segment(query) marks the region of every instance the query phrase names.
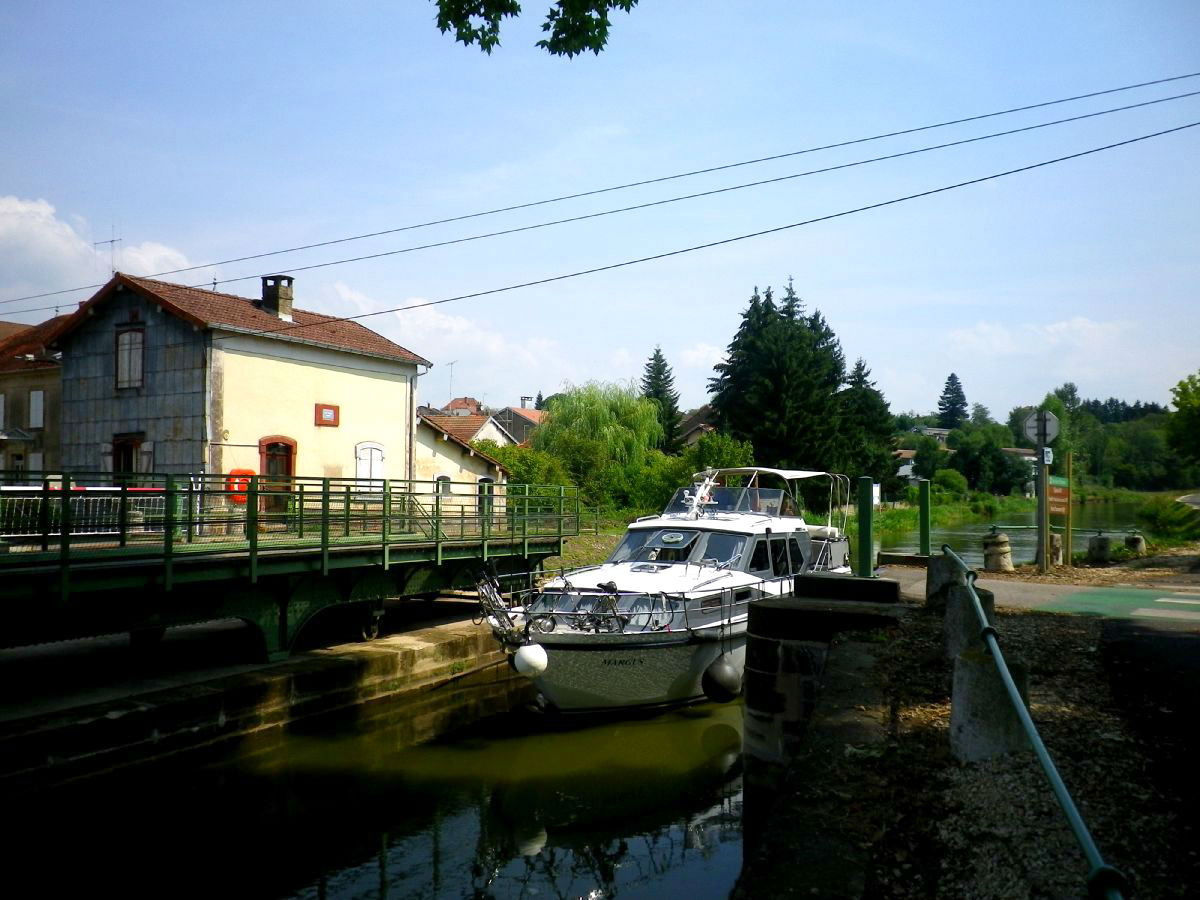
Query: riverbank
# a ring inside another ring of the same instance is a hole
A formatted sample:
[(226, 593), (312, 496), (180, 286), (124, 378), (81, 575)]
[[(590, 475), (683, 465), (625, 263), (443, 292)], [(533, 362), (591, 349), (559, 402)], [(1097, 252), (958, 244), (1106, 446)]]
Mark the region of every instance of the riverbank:
[[(787, 774), (770, 815), (771, 829), (748, 861), (735, 896), (824, 897), (852, 900), (1073, 900), (1086, 894), (1087, 865), (1031, 751), (980, 764), (959, 765), (949, 752), (951, 664), (943, 656), (941, 619), (918, 609), (896, 626), (866, 634), (841, 636), (836, 642), (808, 740)], [(1006, 656), (1028, 665), (1030, 712), (1105, 859), (1129, 876), (1135, 897), (1188, 898), (1200, 877), (1194, 797), (1180, 787), (1189, 782), (1186, 729), (1167, 734), (1145, 721), (1145, 700), (1158, 694), (1129, 688), (1128, 650), (1110, 641), (1109, 624), (1093, 618), (998, 609), (996, 624)], [(872, 660), (856, 667), (870, 675), (846, 686), (833, 662), (845, 653)], [(796, 860), (814, 842), (824, 848), (829, 860), (799, 867)], [(830, 741), (829, 734), (856, 722), (852, 736)], [(907, 600), (917, 607), (923, 598), (910, 594)]]

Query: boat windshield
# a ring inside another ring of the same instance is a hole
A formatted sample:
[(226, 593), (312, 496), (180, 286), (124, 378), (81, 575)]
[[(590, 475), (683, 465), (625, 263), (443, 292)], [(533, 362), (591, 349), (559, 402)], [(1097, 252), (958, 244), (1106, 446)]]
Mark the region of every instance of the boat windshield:
[[(758, 513), (770, 516), (796, 516), (797, 512), (795, 502), (781, 489), (722, 487), (713, 487), (707, 498), (701, 500), (700, 507), (701, 512)], [(696, 487), (678, 489), (662, 514), (685, 514), (691, 511)]]
[(630, 531), (608, 560), (609, 563), (628, 562), (657, 562), (664, 563), (683, 562), (688, 560), (696, 546), (700, 532), (693, 530), (669, 529), (645, 529), (634, 531)]

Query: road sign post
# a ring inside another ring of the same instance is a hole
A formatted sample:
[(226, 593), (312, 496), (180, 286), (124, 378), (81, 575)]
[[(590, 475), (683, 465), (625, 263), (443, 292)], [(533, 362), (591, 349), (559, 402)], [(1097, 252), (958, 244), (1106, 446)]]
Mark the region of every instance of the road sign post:
[(1057, 437), (1059, 432), (1059, 423), (1055, 414), (1047, 410), (1040, 410), (1032, 413), (1024, 419), (1023, 428), (1025, 436), (1037, 444), (1036, 456), (1038, 509), (1037, 516), (1039, 533), (1037, 558), (1039, 573), (1045, 574), (1049, 567), (1048, 470), (1052, 454), (1047, 445)]

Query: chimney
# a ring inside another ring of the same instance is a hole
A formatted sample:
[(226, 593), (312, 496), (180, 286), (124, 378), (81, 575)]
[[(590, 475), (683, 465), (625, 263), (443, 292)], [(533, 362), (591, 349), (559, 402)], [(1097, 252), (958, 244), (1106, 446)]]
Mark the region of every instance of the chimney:
[(522, 409), (526, 408), (526, 402), (535, 399), (531, 396), (521, 396), (520, 399)]
[(287, 322), (292, 322), (293, 298), (293, 277), (284, 275), (268, 275), (262, 277), (262, 297), (259, 305), (263, 309), (275, 315), (280, 319)]

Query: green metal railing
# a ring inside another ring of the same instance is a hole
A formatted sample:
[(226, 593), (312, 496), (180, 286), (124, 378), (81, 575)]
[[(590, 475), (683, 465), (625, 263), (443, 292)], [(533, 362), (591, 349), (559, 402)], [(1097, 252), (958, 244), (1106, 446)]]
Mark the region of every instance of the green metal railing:
[(989, 624), (974, 585), (977, 575), (948, 545), (943, 544), (942, 550), (962, 570), (976, 616), (980, 624), (981, 634), (1029, 741), (1076, 839), (1084, 853), (1090, 868), (1086, 879), (1090, 896), (1107, 900), (1123, 900), (1127, 887), (1127, 879), (1120, 871), (1106, 864), (1051, 758), (1041, 738), (1008, 668), (999, 646), (996, 630)]
[(461, 542), (481, 543), (485, 560), (489, 542), (572, 537), (580, 532), (580, 507), (577, 489), (562, 486), (257, 475), (253, 476), (140, 474), (135, 476), (89, 473), (40, 473), (32, 479), (25, 473), (0, 474), (0, 538), (9, 552), (0, 553), (0, 568), (56, 558), (66, 580), (72, 560), (108, 556), (162, 556), (169, 588), (175, 560), (200, 554), (247, 553), (252, 581), (256, 578), (260, 554), (285, 549), (319, 550), (326, 573), (329, 553), (347, 547), (383, 547), (386, 567), (388, 547), (413, 542), (433, 542), (439, 564), (443, 545)]

